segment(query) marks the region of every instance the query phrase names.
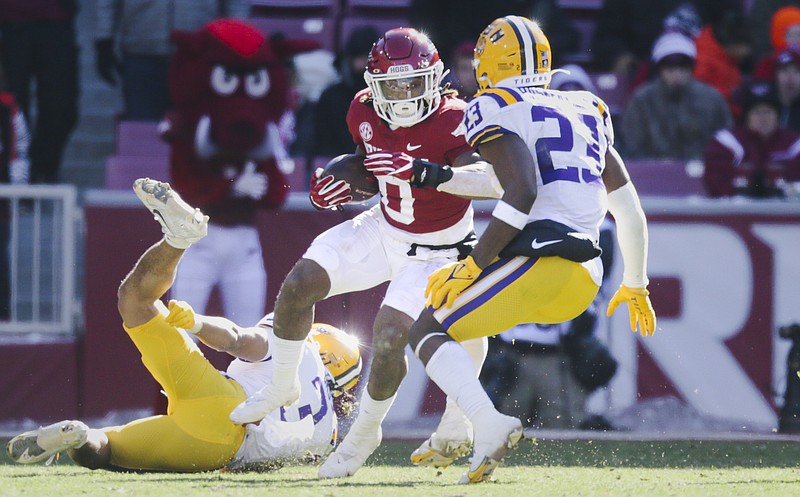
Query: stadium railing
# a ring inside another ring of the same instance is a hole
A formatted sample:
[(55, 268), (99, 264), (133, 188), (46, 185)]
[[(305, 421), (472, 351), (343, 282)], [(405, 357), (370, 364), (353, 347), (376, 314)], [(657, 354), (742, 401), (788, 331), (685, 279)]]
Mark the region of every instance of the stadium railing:
[(0, 185), (0, 203), (7, 205), (8, 216), (1, 221), (9, 235), (9, 245), (0, 249), (8, 250), (9, 266), (0, 270), (7, 271), (10, 292), (9, 303), (9, 319), (0, 320), (0, 337), (15, 334), (75, 335), (80, 309), (79, 300), (76, 296), (76, 232), (80, 217), (77, 202), (77, 189), (71, 185)]

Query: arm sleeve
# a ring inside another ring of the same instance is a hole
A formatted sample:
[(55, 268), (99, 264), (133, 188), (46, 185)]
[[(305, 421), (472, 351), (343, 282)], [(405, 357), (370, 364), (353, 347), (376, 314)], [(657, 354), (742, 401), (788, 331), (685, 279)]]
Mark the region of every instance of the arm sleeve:
[(617, 238), (622, 256), (623, 264), (623, 285), (632, 288), (645, 288), (649, 281), (647, 275), (648, 230), (645, 216), (633, 183), (629, 182), (608, 194), (608, 205), (610, 214), (614, 217), (617, 227)]
[(473, 168), (453, 168), (453, 177), (449, 180), (437, 186), (436, 190), (459, 196), (471, 198), (485, 198), (498, 199), (502, 197), (504, 191), (500, 183), (495, 174), (491, 165), (487, 163), (485, 169)]

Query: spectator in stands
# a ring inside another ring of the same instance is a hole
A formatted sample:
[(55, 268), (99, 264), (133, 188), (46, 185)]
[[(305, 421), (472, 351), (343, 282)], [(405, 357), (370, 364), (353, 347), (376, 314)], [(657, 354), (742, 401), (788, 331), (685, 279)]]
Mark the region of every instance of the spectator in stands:
[[(32, 123), (32, 138), (29, 150), (32, 183), (57, 183), (60, 178), (59, 174), (65, 149), (70, 135), (77, 124), (79, 91), (78, 74), (78, 52), (74, 22), (77, 10), (77, 0), (0, 0), (0, 59), (4, 68), (8, 90), (13, 94), (28, 123)], [(31, 89), (35, 86), (35, 114), (31, 113)]]
[(565, 55), (576, 52), (579, 47), (579, 34), (564, 11), (558, 4), (557, 0), (420, 0), (413, 0), (409, 9), (411, 25), (427, 33), (438, 48), (440, 53), (447, 55), (453, 54), (455, 48), (465, 41), (475, 42), (477, 34), (495, 19), (508, 15), (518, 15), (537, 20), (539, 24), (548, 35), (552, 52)]
[(754, 43), (753, 45), (755, 58), (760, 58), (765, 56), (772, 52), (776, 52), (781, 50), (774, 46), (773, 32), (773, 17), (777, 11), (783, 7), (791, 6), (800, 7), (800, 0), (750, 0), (750, 7), (747, 13), (748, 21), (752, 31)]
[(694, 71), (694, 77), (699, 81), (706, 83), (719, 91), (725, 98), (729, 105), (734, 116), (738, 115), (739, 109), (733, 98), (733, 91), (741, 86), (743, 71), (750, 72), (752, 51), (750, 31), (745, 19), (738, 9), (729, 9), (715, 22), (703, 28), (695, 41), (697, 49), (697, 58)]
[[(250, 6), (249, 0), (195, 0), (190, 2), (182, 1), (155, 0), (144, 2), (128, 2), (121, 0), (96, 0), (95, 51), (97, 71), (103, 80), (115, 87), (118, 76), (121, 80), (124, 103), (124, 118), (131, 120), (159, 121), (171, 107), (167, 81), (167, 74), (171, 49), (170, 37), (173, 30), (195, 30), (214, 19), (222, 17), (248, 18)], [(118, 45), (120, 56), (116, 55)]]
[(373, 44), (380, 36), (375, 28), (365, 25), (352, 31), (336, 61), (340, 80), (323, 91), (317, 105), (313, 145), (313, 155), (320, 157), (332, 157), (345, 153), (352, 153), (355, 149), (355, 145), (346, 125), (345, 119), (352, 100), (356, 93), (365, 87), (363, 74), (366, 68), (369, 53)]
[[(292, 85), (292, 104), (279, 125), (290, 155), (296, 162), (295, 166), (308, 172), (313, 162), (316, 146), (316, 129), (319, 124), (317, 117), (318, 105), (323, 91), (339, 79), (335, 65), (334, 53), (322, 48), (317, 48), (295, 55), (289, 59)], [(316, 44), (312, 39), (306, 41)], [(347, 151), (351, 151), (352, 145)]]
[[(695, 7), (691, 4), (683, 4), (667, 16), (662, 23), (663, 29), (662, 34), (673, 32), (681, 33), (692, 39), (697, 38), (703, 27), (703, 22)], [(655, 77), (656, 72), (652, 61), (648, 60), (642, 60), (638, 62), (638, 66), (635, 73), (631, 79), (628, 86), (629, 93)]]
[(733, 128), (718, 131), (707, 147), (705, 158), (704, 182), (709, 195), (713, 197), (743, 196), (752, 197), (800, 197), (800, 133), (779, 126), (780, 105), (774, 88), (771, 83), (757, 82), (743, 88), (741, 98), (744, 115), (742, 124)]
[[(30, 167), (28, 156), (29, 142), (30, 138), (24, 116), (17, 106), (13, 94), (5, 90), (4, 75), (0, 65), (0, 184), (25, 184), (29, 183)], [(0, 198), (0, 320), (8, 320), (10, 316), (10, 262), (9, 258), (10, 226), (10, 212), (7, 200)]]
[(655, 80), (640, 87), (632, 96), (625, 110), (622, 124), (621, 145), (630, 158), (651, 158), (688, 160), (702, 157), (706, 145), (717, 130), (732, 126), (732, 117), (727, 104), (719, 91), (691, 77), (696, 55), (696, 49), (693, 40), (679, 33), (668, 33), (657, 39), (652, 52), (652, 61), (658, 74)]
[(450, 83), (451, 86), (458, 91), (460, 97), (466, 101), (471, 100), (475, 95), (479, 89), (472, 63), (473, 57), (474, 41), (465, 41), (457, 46), (449, 59), (449, 64), (450, 72), (445, 81)]
[(800, 7), (789, 6), (777, 10), (772, 17), (770, 32), (770, 38), (773, 51), (760, 59), (755, 68), (753, 74), (754, 79), (765, 81), (773, 81), (775, 77), (776, 65), (778, 55), (787, 48), (800, 49)]
[(550, 84), (550, 89), (565, 91), (589, 91), (596, 94), (597, 90), (588, 73), (580, 66), (573, 64), (569, 64), (559, 68), (566, 72), (558, 72), (553, 75)]
[(602, 70), (611, 71), (624, 76), (634, 75), (640, 63), (647, 61), (651, 47), (665, 27), (663, 22), (682, 8), (693, 6), (704, 23), (713, 22), (725, 8), (729, 8), (733, 5), (740, 6), (740, 0), (660, 0), (656, 2), (637, 0), (604, 0), (592, 42), (592, 52), (595, 65)]
[(780, 126), (789, 129), (800, 132), (800, 51), (789, 48), (780, 53), (776, 59), (775, 83), (777, 92), (778, 99), (780, 103), (780, 113), (779, 120)]

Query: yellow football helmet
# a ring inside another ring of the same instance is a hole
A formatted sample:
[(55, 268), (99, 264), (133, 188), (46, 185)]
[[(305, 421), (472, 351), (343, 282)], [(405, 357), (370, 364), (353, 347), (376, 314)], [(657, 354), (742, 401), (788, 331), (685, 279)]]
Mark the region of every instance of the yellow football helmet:
[(308, 339), (319, 344), (319, 352), (324, 364), (330, 373), (333, 380), (334, 395), (350, 389), (356, 385), (362, 369), (362, 361), (360, 353), (358, 340), (353, 336), (331, 325), (322, 323), (313, 323)]
[(497, 86), (502, 82), (515, 86), (546, 86), (550, 83), (552, 63), (550, 43), (536, 22), (524, 17), (510, 15), (495, 20), (482, 32), (475, 46), (473, 63), (476, 79), (481, 90)]

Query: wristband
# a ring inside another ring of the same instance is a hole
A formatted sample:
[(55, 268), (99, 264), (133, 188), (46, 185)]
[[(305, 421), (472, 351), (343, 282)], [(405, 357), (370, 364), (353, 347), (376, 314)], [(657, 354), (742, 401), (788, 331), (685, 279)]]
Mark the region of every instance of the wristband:
[(203, 325), (203, 323), (201, 319), (196, 315), (195, 316), (195, 323), (191, 328), (186, 331), (188, 331), (192, 334), (195, 335), (202, 329)]
[(449, 180), (453, 177), (453, 172), (450, 166), (442, 165), (419, 159), (414, 159), (413, 164), (413, 177), (410, 183), (412, 187), (428, 187), (435, 188), (441, 184)]
[(509, 204), (499, 199), (492, 213), (492, 216), (519, 230), (522, 230), (528, 222), (529, 215), (518, 210)]

